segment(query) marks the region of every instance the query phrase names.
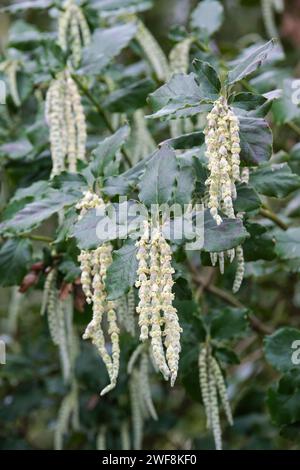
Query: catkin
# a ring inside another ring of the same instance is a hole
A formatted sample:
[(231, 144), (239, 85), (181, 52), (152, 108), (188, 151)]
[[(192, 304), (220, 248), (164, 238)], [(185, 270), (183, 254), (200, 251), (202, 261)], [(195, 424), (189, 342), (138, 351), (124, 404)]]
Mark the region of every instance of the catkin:
[(68, 342), (68, 335), (66, 323), (67, 319), (66, 302), (59, 300), (59, 292), (56, 286), (57, 274), (57, 270), (53, 269), (48, 275), (45, 286), (45, 292), (46, 292), (44, 300), (43, 311), (47, 310), (47, 316), (49, 331), (53, 342), (58, 348), (61, 362), (64, 381), (69, 382), (71, 375), (71, 365), (70, 352)]
[(84, 161), (86, 157), (86, 142), (87, 136), (85, 115), (78, 89), (68, 70), (60, 73), (51, 83), (46, 96), (45, 115), (50, 131), (50, 139), (52, 162), (53, 166), (51, 175), (52, 177), (61, 173), (62, 171), (67, 170), (73, 173), (77, 171), (77, 161), (80, 160)]
[(136, 39), (143, 51), (146, 57), (154, 71), (159, 81), (163, 82), (167, 80), (170, 74), (168, 62), (166, 57), (160, 46), (149, 30), (146, 27), (142, 21), (138, 19), (137, 22), (137, 28)]
[(78, 406), (79, 408), (78, 399), (78, 390), (76, 382), (73, 383), (71, 390), (64, 398), (59, 409), (57, 422), (54, 433), (54, 450), (63, 450), (63, 440), (69, 429), (70, 420), (73, 425), (73, 429), (75, 430), (79, 427), (77, 425), (78, 417)]
[(151, 347), (152, 357), (157, 367), (161, 372), (166, 380), (170, 378), (172, 387), (177, 377), (180, 348), (180, 338), (181, 328), (179, 323), (176, 309), (172, 305), (174, 297), (172, 290), (174, 282), (172, 277), (174, 270), (171, 265), (172, 253), (169, 245), (164, 238), (160, 229), (153, 229), (151, 235), (149, 224), (145, 221), (143, 233), (139, 241), (137, 242), (138, 278), (136, 285), (139, 289), (139, 303), (137, 310), (139, 317), (139, 325), (141, 329), (140, 339), (144, 341), (149, 338), (151, 339)]
[(137, 371), (133, 371), (129, 382), (129, 386), (131, 406), (131, 410), (133, 433), (133, 450), (141, 450), (142, 445), (143, 431), (143, 417), (140, 405), (139, 398), (139, 380)]
[(68, 50), (68, 45), (70, 45), (71, 58), (72, 64), (76, 69), (79, 65), (82, 57), (82, 49), (90, 43), (91, 36), (88, 24), (81, 8), (72, 0), (67, 0), (64, 9), (59, 17), (58, 34), (58, 43), (64, 52)]
[(262, 15), (266, 31), (269, 37), (272, 38), (278, 37), (278, 32), (275, 17), (275, 12), (281, 13), (284, 9), (284, 4), (283, 0), (261, 0)]
[(239, 123), (238, 119), (228, 105), (224, 97), (221, 97), (215, 102), (212, 110), (207, 117), (207, 125), (204, 131), (206, 146), (206, 154), (208, 161), (209, 176), (205, 183), (208, 187), (209, 191), (209, 200), (208, 205), (212, 216), (219, 225), (223, 221), (219, 213), (221, 209), (227, 217), (235, 218), (233, 206), (233, 200), (236, 196), (235, 182), (240, 180), (240, 152)]
[(107, 449), (106, 442), (106, 440), (107, 430), (105, 426), (101, 426), (98, 433), (96, 440), (96, 449), (101, 451), (101, 450), (103, 451)]
[[(87, 303), (92, 304), (93, 310), (93, 316), (84, 333), (83, 339), (90, 339), (97, 349), (106, 367), (110, 380), (110, 384), (101, 391), (101, 395), (106, 394), (116, 386), (119, 370), (119, 360), (120, 356), (119, 339), (119, 328), (117, 324), (117, 303), (107, 300), (107, 294), (105, 284), (107, 270), (112, 262), (112, 247), (110, 243), (106, 243), (94, 250), (86, 251), (81, 251), (79, 258), (81, 269), (81, 281), (83, 290), (86, 297)], [(89, 209), (103, 207), (104, 203), (102, 199), (94, 193), (87, 191), (82, 199), (76, 206), (80, 213), (78, 218), (81, 219)], [(111, 342), (111, 353), (110, 355), (106, 347), (105, 337), (102, 325), (105, 316), (106, 316), (108, 327), (108, 332)]]
[(228, 422), (231, 426), (233, 423), (232, 415), (227, 393), (226, 387), (220, 367), (218, 363), (211, 353), (211, 349), (209, 344), (201, 349), (198, 362), (199, 368), (199, 379), (202, 398), (207, 421), (207, 428), (211, 430), (213, 434), (216, 448), (218, 450), (222, 450), (222, 434), (220, 421), (219, 404), (218, 395), (224, 409)]

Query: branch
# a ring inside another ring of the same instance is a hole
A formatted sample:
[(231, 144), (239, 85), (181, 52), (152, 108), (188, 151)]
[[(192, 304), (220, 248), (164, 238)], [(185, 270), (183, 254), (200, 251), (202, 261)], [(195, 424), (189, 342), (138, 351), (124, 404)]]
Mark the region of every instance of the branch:
[[(112, 135), (115, 131), (115, 130), (111, 124), (105, 112), (102, 108), (98, 102), (94, 97), (90, 91), (80, 80), (76, 75), (72, 74), (73, 79), (84, 94), (94, 106), (100, 116), (103, 120), (107, 128), (110, 132)], [(123, 147), (121, 151), (124, 157), (124, 159), (129, 167), (133, 167), (129, 156), (127, 152)]]
[(41, 235), (27, 234), (22, 234), (18, 236), (21, 238), (23, 238), (30, 239), (34, 241), (38, 241), (50, 244), (51, 242), (52, 244), (54, 240), (50, 237), (45, 236)]
[[(247, 309), (247, 307), (237, 299), (234, 295), (229, 292), (214, 285), (205, 282), (199, 274), (196, 267), (189, 263), (189, 267), (192, 272), (192, 277), (194, 281), (204, 289), (220, 298), (233, 306), (238, 308)], [(270, 334), (274, 331), (272, 328), (262, 323), (253, 313), (248, 316), (251, 326), (257, 333), (264, 334)]]
[(260, 210), (260, 214), (266, 218), (267, 218), (272, 221), (283, 230), (285, 230), (285, 232), (288, 228), (288, 225), (281, 220), (274, 212), (267, 208), (261, 208)]

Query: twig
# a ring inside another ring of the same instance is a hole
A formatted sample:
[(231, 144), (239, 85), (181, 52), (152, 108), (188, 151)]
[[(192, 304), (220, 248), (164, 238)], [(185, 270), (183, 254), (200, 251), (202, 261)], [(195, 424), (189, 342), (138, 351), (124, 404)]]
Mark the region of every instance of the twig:
[[(247, 307), (237, 299), (234, 295), (229, 292), (214, 285), (206, 283), (199, 275), (196, 267), (189, 263), (189, 267), (192, 272), (192, 276), (194, 281), (195, 282), (209, 292), (217, 296), (221, 299), (225, 301), (235, 307), (243, 309), (247, 309)], [(252, 327), (255, 331), (261, 334), (270, 334), (274, 331), (272, 328), (262, 323), (254, 314), (250, 314), (248, 317)]]
[(265, 217), (272, 221), (283, 230), (288, 230), (288, 225), (281, 220), (276, 214), (269, 209), (265, 208), (261, 208), (260, 210), (260, 214)]
[[(102, 108), (98, 102), (94, 97), (90, 91), (81, 81), (76, 75), (72, 74), (73, 79), (81, 90), (89, 100), (94, 106), (96, 109), (98, 113), (103, 120), (107, 128), (110, 132), (112, 135), (115, 131), (115, 130), (111, 124), (105, 112)], [(124, 157), (124, 159), (129, 167), (133, 167), (129, 156), (124, 148), (122, 148), (121, 151)]]

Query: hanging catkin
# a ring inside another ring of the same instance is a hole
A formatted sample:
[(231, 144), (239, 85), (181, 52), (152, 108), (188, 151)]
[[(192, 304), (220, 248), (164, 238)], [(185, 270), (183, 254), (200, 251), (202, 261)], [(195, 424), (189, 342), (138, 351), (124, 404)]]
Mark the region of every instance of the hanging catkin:
[(170, 72), (168, 62), (166, 57), (160, 46), (157, 41), (141, 20), (137, 19), (137, 28), (136, 39), (138, 42), (144, 53), (146, 58), (150, 64), (154, 71), (159, 81), (163, 82), (167, 80), (169, 76)]
[(58, 35), (58, 43), (64, 52), (69, 50), (70, 48), (72, 65), (76, 68), (79, 66), (82, 56), (82, 49), (90, 43), (91, 37), (89, 27), (81, 8), (76, 4), (74, 0), (66, 0), (64, 8), (59, 18)]
[(269, 38), (278, 38), (278, 31), (275, 16), (275, 12), (281, 13), (284, 9), (284, 4), (283, 0), (261, 0), (262, 15), (266, 31)]
[(236, 192), (235, 183), (240, 180), (240, 152), (239, 121), (228, 105), (225, 98), (221, 97), (215, 102), (212, 110), (207, 117), (207, 125), (204, 131), (206, 147), (206, 154), (208, 161), (209, 176), (205, 183), (208, 187), (209, 193), (209, 197), (208, 206), (213, 217), (218, 225), (223, 221), (219, 213), (220, 209), (227, 217), (235, 218), (233, 206), (233, 201), (236, 197)]
[(139, 288), (139, 303), (137, 310), (139, 317), (139, 325), (141, 329), (140, 338), (143, 341), (149, 338), (151, 339), (152, 356), (158, 368), (161, 372), (166, 380), (170, 378), (172, 387), (174, 385), (177, 375), (180, 349), (180, 337), (181, 329), (178, 320), (177, 311), (172, 305), (174, 297), (172, 290), (174, 282), (172, 277), (174, 270), (171, 265), (172, 253), (169, 245), (163, 236), (160, 229), (153, 229), (150, 234), (149, 224), (145, 221), (143, 233), (140, 239), (137, 243), (138, 275), (138, 280), (135, 286)]
[(201, 393), (207, 421), (207, 428), (211, 430), (213, 434), (216, 448), (218, 450), (222, 450), (222, 434), (221, 430), (218, 395), (222, 404), (229, 424), (233, 424), (232, 414), (227, 394), (226, 386), (224, 380), (219, 364), (212, 355), (210, 346), (206, 345), (201, 349), (198, 362), (199, 368), (199, 377)]
[[(194, 39), (189, 37), (178, 43), (174, 46), (169, 55), (170, 72), (170, 76), (177, 73), (187, 73), (189, 68), (189, 59), (190, 49)], [(170, 127), (171, 135), (174, 139), (185, 133), (193, 132), (194, 126), (192, 120), (188, 118), (184, 119), (179, 118), (170, 120)]]
[(59, 300), (59, 291), (56, 285), (57, 279), (57, 269), (52, 269), (48, 275), (45, 283), (43, 304), (42, 309), (42, 313), (47, 310), (48, 327), (53, 343), (58, 347), (60, 356), (64, 381), (69, 382), (71, 375), (71, 362), (69, 344), (69, 338), (67, 328), (67, 320), (68, 310), (66, 301)]
[(0, 72), (4, 72), (6, 75), (11, 97), (15, 106), (20, 107), (21, 105), (21, 101), (19, 92), (18, 87), (17, 74), (20, 68), (20, 62), (17, 60), (9, 59), (7, 60), (6, 60), (0, 64)]
[[(107, 300), (107, 294), (105, 285), (106, 273), (112, 261), (112, 247), (110, 243), (106, 243), (94, 250), (80, 252), (79, 259), (81, 266), (81, 280), (82, 286), (87, 302), (93, 306), (93, 316), (91, 321), (88, 325), (83, 336), (84, 339), (90, 339), (97, 349), (107, 369), (110, 380), (110, 384), (101, 391), (101, 395), (104, 395), (116, 386), (119, 370), (119, 359), (120, 355), (119, 340), (119, 329), (117, 324), (116, 303)], [(76, 205), (76, 209), (80, 210), (79, 219), (90, 209), (104, 206), (103, 200), (95, 194), (88, 191), (84, 194), (83, 199)], [(102, 325), (104, 317), (106, 317), (108, 326), (108, 334), (111, 340), (111, 355), (107, 350), (105, 341), (105, 337)]]
[(46, 99), (45, 112), (46, 120), (49, 126), (52, 163), (52, 176), (58, 175), (65, 170), (72, 172), (77, 172), (77, 160), (85, 161), (86, 155), (86, 141), (87, 137), (85, 115), (83, 107), (81, 103), (81, 98), (76, 84), (72, 78), (68, 70), (60, 73), (51, 83), (47, 93)]

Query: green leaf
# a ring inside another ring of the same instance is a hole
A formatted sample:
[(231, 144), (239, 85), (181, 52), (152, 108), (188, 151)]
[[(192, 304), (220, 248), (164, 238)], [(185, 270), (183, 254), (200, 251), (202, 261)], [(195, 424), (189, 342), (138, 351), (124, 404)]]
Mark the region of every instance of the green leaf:
[(186, 116), (196, 114), (201, 111), (201, 101), (206, 99), (196, 81), (196, 76), (192, 73), (188, 75), (181, 73), (179, 73), (172, 76), (172, 78), (168, 82), (153, 93), (149, 95), (149, 102), (155, 114), (146, 117), (151, 118), (163, 118), (170, 119), (182, 116)]
[(19, 285), (27, 271), (32, 258), (32, 246), (30, 240), (20, 239), (9, 239), (1, 246), (0, 253), (0, 284), (5, 287), (8, 286)]
[(242, 309), (226, 307), (219, 311), (214, 311), (213, 314), (212, 319), (210, 319), (210, 332), (213, 339), (221, 340), (230, 340), (237, 337), (244, 335), (247, 331), (248, 326), (247, 313), (247, 309)]
[(268, 391), (267, 405), (271, 414), (272, 420), (274, 422), (278, 425), (291, 424), (295, 423), (300, 420), (300, 376), (298, 370), (293, 370), (282, 377), (277, 388), (273, 387)]
[(215, 33), (219, 29), (223, 22), (224, 10), (222, 5), (219, 1), (213, 0), (205, 0), (200, 3), (192, 13), (191, 18), (191, 27), (197, 29), (203, 30), (207, 34), (210, 36)]
[(269, 234), (267, 228), (261, 225), (255, 223), (251, 223), (247, 222), (246, 225), (247, 232), (250, 234), (250, 238), (246, 239), (243, 245), (244, 257), (247, 262), (252, 261), (260, 260), (261, 259), (271, 261), (276, 257), (275, 246), (275, 242), (274, 237)]
[(219, 97), (220, 92), (221, 88), (221, 84), (217, 73), (213, 67), (207, 62), (202, 61), (198, 59), (194, 59), (193, 64), (196, 74), (196, 80), (199, 86), (201, 95), (207, 99), (214, 101)]
[(227, 83), (228, 85), (232, 85), (237, 82), (243, 79), (254, 72), (256, 70), (263, 64), (274, 47), (276, 41), (272, 39), (252, 52), (244, 59), (239, 62), (233, 69), (228, 72)]
[(78, 199), (70, 194), (64, 194), (57, 190), (50, 188), (45, 196), (38, 201), (30, 202), (10, 219), (0, 224), (0, 231), (3, 233), (22, 233), (31, 231), (38, 226), (45, 220), (57, 213), (65, 207), (73, 204)]
[(264, 351), (266, 359), (275, 369), (281, 372), (286, 372), (296, 367), (292, 360), (294, 351), (293, 344), (296, 340), (300, 341), (300, 330), (290, 327), (283, 327), (276, 331), (272, 335), (265, 337), (264, 344)]
[(155, 154), (146, 166), (146, 169), (140, 181), (139, 186), (140, 191), (139, 196), (140, 201), (149, 207), (153, 204), (162, 204), (167, 203), (171, 200), (172, 194), (178, 174), (178, 166), (175, 153), (173, 149), (166, 145), (163, 145)]
[(256, 210), (262, 205), (261, 201), (255, 189), (245, 183), (241, 183), (236, 185), (237, 193), (237, 198), (234, 202), (234, 208), (236, 212), (248, 212)]
[(203, 132), (196, 131), (191, 133), (182, 135), (178, 137), (172, 138), (166, 140), (159, 145), (162, 145), (167, 144), (175, 150), (188, 149), (195, 147), (199, 147), (204, 144), (205, 138)]
[(287, 260), (291, 259), (291, 260), (300, 258), (300, 227), (292, 227), (285, 231), (277, 231), (275, 236), (276, 240), (276, 247), (275, 249), (278, 256), (282, 259)]
[(53, 0), (26, 0), (22, 2), (21, 2), (1, 8), (0, 11), (5, 11), (13, 13), (17, 13), (26, 10), (24, 11), (31, 9), (45, 9), (49, 7), (53, 4)]
[(91, 156), (92, 160), (89, 165), (85, 171), (91, 172), (94, 177), (97, 178), (100, 176), (110, 176), (115, 173), (116, 169), (116, 156), (117, 152), (121, 149), (129, 135), (129, 126), (125, 125), (112, 135), (101, 141), (98, 145), (93, 151)]
[(136, 25), (133, 23), (127, 23), (122, 25), (118, 25), (110, 28), (96, 30), (93, 35), (90, 45), (85, 48), (83, 52), (83, 57), (80, 69), (75, 72), (81, 75), (99, 75), (105, 67), (110, 63), (112, 59), (116, 56), (126, 47), (136, 34)]
[(130, 241), (125, 243), (121, 249), (113, 252), (113, 261), (107, 270), (106, 281), (106, 288), (109, 300), (114, 300), (129, 292), (130, 289), (134, 284), (136, 280), (137, 263), (136, 254), (137, 249), (134, 242)]
[(74, 263), (75, 262), (69, 259), (66, 259), (59, 264), (59, 270), (64, 276), (64, 281), (72, 283), (80, 277), (81, 273), (80, 267)]
[(250, 182), (255, 189), (261, 194), (271, 197), (283, 198), (287, 196), (292, 192), (300, 188), (300, 177), (292, 172), (288, 164), (286, 163), (281, 163), (279, 164), (268, 164), (261, 166), (253, 171), (250, 176)]
[(272, 132), (267, 122), (263, 118), (245, 117), (239, 117), (240, 125), (241, 158), (241, 159), (246, 165), (251, 166), (260, 164), (260, 163), (268, 161), (272, 154), (272, 149), (273, 139)]
[(176, 178), (175, 186), (172, 201), (172, 203), (177, 204), (181, 204), (179, 205), (189, 204), (192, 198), (192, 194), (194, 190), (195, 176), (193, 169), (189, 166), (185, 166), (180, 168), (180, 170)]
[(239, 92), (241, 93), (234, 94), (230, 96), (229, 100), (229, 104), (234, 107), (246, 111), (252, 111), (256, 109), (258, 107), (263, 105), (268, 100), (262, 95), (249, 92)]
[(40, 198), (47, 190), (49, 186), (48, 181), (42, 180), (40, 180), (27, 187), (17, 189), (16, 193), (14, 195), (10, 201), (11, 202), (19, 201), (25, 198), (29, 198), (36, 199)]
[(225, 251), (229, 249), (233, 248), (243, 243), (245, 239), (249, 236), (240, 219), (224, 219), (220, 225), (217, 225), (213, 218), (211, 216), (209, 210), (205, 210), (204, 233), (204, 243), (203, 250), (209, 252), (216, 252)]
[(103, 244), (104, 242), (119, 239), (126, 239), (131, 232), (135, 232), (139, 226), (140, 222), (138, 215), (142, 214), (140, 204), (135, 201), (129, 201), (118, 204), (108, 204), (105, 208), (89, 210), (80, 220), (75, 223), (72, 230), (71, 235), (76, 238), (79, 249), (94, 249)]
[(124, 88), (119, 89), (111, 93), (104, 101), (102, 105), (106, 108), (111, 112), (122, 113), (128, 113), (136, 110), (146, 105), (146, 99), (149, 94), (155, 89), (155, 84), (152, 80), (148, 79), (143, 79), (128, 86)]
[(152, 0), (91, 0), (91, 7), (96, 8), (102, 18), (110, 18), (114, 16), (119, 16), (128, 15), (140, 12), (142, 12), (151, 8), (153, 4)]

